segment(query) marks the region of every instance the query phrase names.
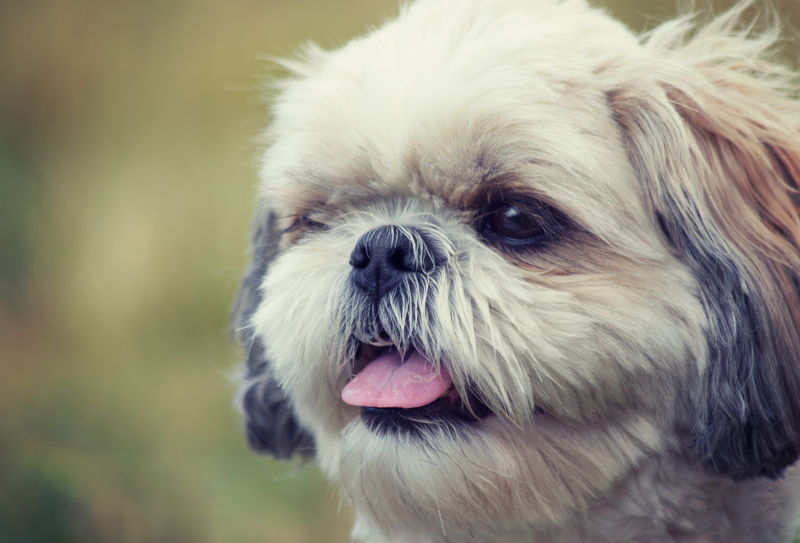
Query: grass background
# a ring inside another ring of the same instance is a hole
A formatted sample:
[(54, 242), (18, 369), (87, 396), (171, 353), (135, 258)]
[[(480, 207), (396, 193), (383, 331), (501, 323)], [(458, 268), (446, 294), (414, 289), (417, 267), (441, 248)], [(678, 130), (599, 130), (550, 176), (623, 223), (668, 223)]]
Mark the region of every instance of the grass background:
[[(282, 73), (259, 55), (289, 55), (307, 38), (334, 47), (395, 11), (397, 0), (130, 1), (74, 0), (63, 2), (8, 0), (0, 2), (0, 497), (0, 542), (346, 542), (351, 513), (337, 508), (337, 497), (313, 467), (278, 463), (247, 451), (227, 378), (240, 354), (227, 336), (228, 315), (246, 259), (248, 228), (256, 180), (254, 138), (267, 119), (261, 83)], [(644, 29), (675, 12), (669, 1), (609, 0), (603, 4), (637, 30)], [(800, 21), (800, 9), (793, 0), (774, 3), (795, 27)]]

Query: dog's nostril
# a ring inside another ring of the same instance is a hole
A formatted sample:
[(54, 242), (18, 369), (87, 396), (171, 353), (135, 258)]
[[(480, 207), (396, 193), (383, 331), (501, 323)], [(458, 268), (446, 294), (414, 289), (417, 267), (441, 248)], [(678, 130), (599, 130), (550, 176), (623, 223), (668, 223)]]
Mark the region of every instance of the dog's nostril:
[(394, 269), (402, 271), (416, 271), (414, 268), (413, 255), (404, 247), (397, 247), (390, 251), (388, 257), (388, 262)]
[(360, 242), (353, 251), (350, 256), (349, 263), (352, 267), (362, 269), (369, 265), (369, 257), (367, 253), (366, 248)]

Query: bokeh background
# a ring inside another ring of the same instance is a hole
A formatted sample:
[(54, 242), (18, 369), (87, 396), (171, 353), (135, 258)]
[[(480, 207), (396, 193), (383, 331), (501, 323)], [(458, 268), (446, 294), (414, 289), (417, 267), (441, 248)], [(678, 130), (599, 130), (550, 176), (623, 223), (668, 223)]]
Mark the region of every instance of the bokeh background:
[[(351, 515), (313, 466), (278, 463), (248, 452), (233, 404), (229, 377), (241, 354), (228, 335), (228, 317), (239, 278), (247, 262), (247, 239), (255, 185), (256, 136), (267, 120), (265, 82), (282, 74), (264, 57), (289, 55), (308, 38), (332, 48), (396, 12), (397, 0), (191, 0), (72, 0), (66, 1), (0, 0), (0, 542), (223, 542), (346, 542)], [(602, 5), (639, 31), (675, 13), (673, 3), (662, 0), (608, 0)], [(774, 1), (789, 25), (798, 26), (800, 13), (796, 0)], [(795, 38), (785, 50), (793, 59)], [(700, 11), (711, 7), (697, 0)]]

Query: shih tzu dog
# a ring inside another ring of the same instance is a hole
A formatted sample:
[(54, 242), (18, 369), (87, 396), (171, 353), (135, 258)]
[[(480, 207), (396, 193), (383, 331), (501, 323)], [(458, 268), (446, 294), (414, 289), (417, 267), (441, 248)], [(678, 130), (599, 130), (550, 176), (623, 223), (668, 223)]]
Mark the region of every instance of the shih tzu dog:
[(746, 3), (699, 28), (688, 17), (665, 23), (641, 39), (584, 0), (419, 0), (402, 8), (398, 18), (330, 53), (309, 45), (302, 57), (285, 63), (293, 75), (280, 86), (263, 161), (251, 267), (239, 296), (236, 322), (247, 356), (240, 397), (249, 443), (277, 457), (313, 456), (355, 512), (354, 539), (371, 542), (785, 542), (792, 538), (800, 492), (800, 383), (800, 116), (795, 73), (770, 57), (778, 33), (741, 24)]

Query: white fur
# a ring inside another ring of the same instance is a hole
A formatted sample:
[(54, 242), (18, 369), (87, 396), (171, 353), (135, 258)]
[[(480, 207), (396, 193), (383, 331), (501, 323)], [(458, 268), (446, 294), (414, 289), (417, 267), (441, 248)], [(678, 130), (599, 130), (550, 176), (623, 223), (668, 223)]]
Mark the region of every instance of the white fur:
[[(403, 8), (395, 20), (331, 53), (311, 47), (303, 59), (287, 62), (295, 75), (281, 85), (261, 171), (261, 195), (284, 229), (306, 211), (327, 230), (301, 232), (296, 239), (283, 239), (261, 285), (263, 299), (250, 322), (301, 425), (314, 436), (317, 462), (357, 513), (353, 537), (363, 541), (539, 541), (544, 542), (787, 541), (797, 497), (795, 469), (781, 479), (738, 482), (707, 473), (686, 452), (681, 428), (690, 427), (708, 357), (706, 317), (693, 270), (675, 253), (652, 211), (650, 196), (629, 159), (629, 151), (608, 98), (622, 72), (636, 70), (637, 80), (651, 77), (640, 68), (658, 64), (679, 73), (677, 64), (661, 59), (668, 28), (644, 45), (620, 24), (579, 0), (420, 0)], [(461, 393), (470, 383), (496, 414), (459, 433), (432, 428), (421, 437), (378, 435), (361, 423), (358, 409), (344, 404), (338, 395), (352, 373), (352, 335), (370, 335), (354, 306), (348, 258), (360, 235), (382, 224), (414, 225), (445, 246), (446, 270), (411, 287), (399, 302), (382, 307), (381, 319), (395, 345), (408, 343), (448, 369)], [(512, 178), (570, 215), (588, 241), (525, 257), (522, 264), (475, 235), (470, 194), (493, 177)]]

